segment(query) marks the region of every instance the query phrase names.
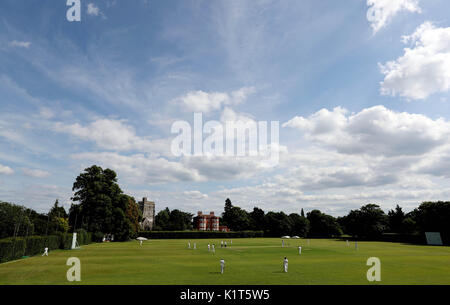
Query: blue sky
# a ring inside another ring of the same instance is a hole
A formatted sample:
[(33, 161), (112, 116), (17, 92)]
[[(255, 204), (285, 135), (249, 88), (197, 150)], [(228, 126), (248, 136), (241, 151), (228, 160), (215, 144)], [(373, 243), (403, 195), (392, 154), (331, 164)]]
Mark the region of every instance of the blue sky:
[[(16, 1), (4, 0), (0, 4), (0, 200), (15, 202), (46, 212), (57, 197), (68, 208), (74, 179), (85, 167), (95, 164), (117, 170), (122, 190), (138, 198), (145, 196), (156, 201), (158, 211), (166, 206), (194, 212), (199, 210), (220, 212), (227, 196), (236, 204), (250, 210), (256, 205), (264, 209), (295, 212), (317, 208), (334, 215), (341, 215), (366, 203), (377, 203), (387, 210), (399, 204), (409, 210), (424, 200), (447, 200), (450, 193), (450, 121), (450, 25), (448, 0), (428, 0), (270, 1), (221, 1), (81, 0), (81, 22), (67, 22), (65, 0)], [(268, 169), (256, 158), (200, 158), (174, 157), (170, 150), (172, 122), (179, 120), (192, 122), (195, 110), (203, 113), (204, 120), (223, 120), (230, 117), (258, 121), (279, 121), (281, 154), (278, 166)]]

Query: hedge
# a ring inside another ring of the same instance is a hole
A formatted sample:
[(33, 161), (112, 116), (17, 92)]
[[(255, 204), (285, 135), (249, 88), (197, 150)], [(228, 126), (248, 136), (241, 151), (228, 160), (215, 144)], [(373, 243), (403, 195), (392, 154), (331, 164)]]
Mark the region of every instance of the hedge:
[(141, 237), (144, 237), (150, 239), (203, 239), (218, 238), (216, 239), (225, 238), (248, 238), (263, 237), (264, 235), (263, 231), (244, 231), (232, 232), (210, 231), (142, 231), (137, 234)]
[[(60, 233), (56, 235), (42, 236), (16, 237), (17, 238), (6, 238), (0, 240), (0, 263), (6, 262), (12, 260), (18, 259), (24, 256), (31, 256), (43, 253), (44, 248), (48, 247), (49, 250), (62, 249), (70, 249), (72, 242), (72, 233)], [(83, 230), (79, 230), (77, 236), (77, 241), (79, 245), (82, 245), (91, 243), (91, 234)]]

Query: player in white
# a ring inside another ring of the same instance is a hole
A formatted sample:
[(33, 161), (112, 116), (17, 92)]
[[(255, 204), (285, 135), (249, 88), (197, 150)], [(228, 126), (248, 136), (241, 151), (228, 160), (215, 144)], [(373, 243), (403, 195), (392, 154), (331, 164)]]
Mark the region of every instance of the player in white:
[(221, 270), (221, 274), (225, 273), (224, 272), (225, 263), (224, 259), (222, 259), (220, 260)]
[(297, 247), (299, 248), (299, 255), (301, 255), (302, 247), (301, 246)]
[(191, 244), (189, 240), (188, 245), (189, 250), (191, 248)]
[(196, 247), (196, 243), (194, 243), (194, 250), (198, 249)]
[(227, 246), (227, 242), (225, 240), (224, 245), (225, 249)]
[(284, 272), (287, 273), (288, 271), (288, 260), (286, 256), (284, 259), (283, 265), (284, 267)]
[(221, 248), (223, 248), (224, 243), (222, 239), (221, 244)]
[(48, 247), (45, 247), (44, 250), (44, 252), (42, 256), (48, 256)]
[(208, 253), (210, 250), (210, 244), (208, 242)]
[(212, 252), (215, 253), (215, 244), (213, 244), (212, 247)]

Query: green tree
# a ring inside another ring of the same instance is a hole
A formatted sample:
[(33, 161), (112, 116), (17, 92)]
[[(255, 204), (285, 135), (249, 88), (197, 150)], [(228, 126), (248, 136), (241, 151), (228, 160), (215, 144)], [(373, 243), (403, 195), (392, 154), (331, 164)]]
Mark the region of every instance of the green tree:
[(228, 197), (225, 201), (224, 212), (222, 213), (221, 224), (224, 225), (228, 226), (230, 229), (230, 223), (232, 222), (231, 215), (231, 211), (233, 207), (231, 200)]
[(155, 230), (161, 230), (166, 231), (164, 230), (169, 230), (170, 224), (170, 212), (169, 208), (166, 207), (165, 209), (160, 211), (155, 217)]
[(48, 234), (52, 234), (56, 232), (61, 232), (65, 233), (68, 232), (69, 228), (68, 216), (64, 208), (65, 207), (59, 206), (59, 202), (57, 198), (53, 206), (50, 210), (47, 216), (48, 216), (48, 228), (47, 232)]
[(439, 202), (424, 202), (412, 213), (418, 229), (421, 233), (428, 232), (440, 232), (444, 244), (450, 244), (450, 202), (437, 201)]
[(253, 211), (249, 213), (250, 223), (250, 228), (253, 230), (258, 230), (256, 231), (263, 230), (264, 230), (264, 220), (265, 212), (261, 209), (257, 207), (254, 207)]
[(133, 234), (132, 235), (140, 230), (139, 222), (141, 221), (142, 217), (142, 213), (138, 205), (133, 197), (124, 194), (126, 202), (125, 212), (126, 216), (130, 223), (132, 227)]
[(170, 211), (169, 226), (169, 230), (182, 230), (180, 231), (187, 230), (191, 230), (192, 228), (192, 217), (193, 215), (189, 213), (183, 212), (177, 209)]
[(363, 239), (377, 239), (387, 230), (388, 224), (388, 219), (386, 215), (382, 209), (377, 205), (373, 204), (369, 204), (362, 207), (358, 210), (353, 210), (346, 216), (344, 221), (346, 232), (351, 235)]
[(99, 239), (106, 233), (110, 233), (114, 235), (116, 240), (125, 240), (131, 237), (134, 231), (132, 224), (126, 213), (130, 198), (124, 195), (117, 182), (117, 175), (112, 169), (104, 169), (95, 165), (84, 170), (76, 179), (73, 185), (74, 196), (71, 200), (79, 202), (79, 218), (81, 215), (81, 226), (88, 231), (93, 232), (95, 238)]
[(291, 218), (283, 212), (268, 212), (264, 218), (264, 232), (266, 236), (273, 236), (280, 237), (284, 235), (288, 235), (291, 233), (293, 225)]
[(307, 217), (303, 217), (295, 213), (293, 213), (289, 215), (290, 221), (291, 219), (292, 226), (290, 235), (296, 236), (306, 237), (309, 231), (310, 224), (309, 223), (308, 219), (305, 218)]
[(308, 236), (315, 237), (333, 237), (342, 235), (342, 231), (340, 226), (337, 221), (333, 216), (325, 214), (318, 210), (314, 210), (307, 213), (307, 218), (310, 224), (310, 228)]
[(398, 204), (395, 209), (396, 210), (390, 210), (388, 213), (389, 232), (401, 233), (404, 233), (403, 223), (406, 217), (404, 212), (403, 212), (401, 207)]
[(248, 214), (245, 210), (238, 207), (233, 206), (228, 212), (224, 213), (225, 214), (224, 218), (226, 217), (225, 221), (229, 229), (233, 231), (239, 231), (248, 230), (250, 227), (250, 219)]

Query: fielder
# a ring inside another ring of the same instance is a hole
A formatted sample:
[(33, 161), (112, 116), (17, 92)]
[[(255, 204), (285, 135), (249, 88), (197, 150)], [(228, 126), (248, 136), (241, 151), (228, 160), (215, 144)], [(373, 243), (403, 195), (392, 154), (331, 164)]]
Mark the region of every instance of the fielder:
[(210, 247), (211, 249), (209, 242), (208, 244), (208, 252), (210, 251)]
[(191, 244), (189, 240), (188, 245), (189, 250), (191, 248)]
[(297, 247), (299, 248), (299, 255), (301, 255), (302, 247), (301, 246)]
[(287, 273), (288, 271), (288, 260), (286, 256), (284, 259), (283, 265), (284, 267), (284, 272)]
[(221, 270), (221, 274), (225, 273), (224, 272), (225, 263), (224, 259), (222, 259), (220, 260)]
[(44, 250), (44, 252), (42, 256), (48, 256), (48, 247), (45, 247)]
[(196, 243), (194, 243), (194, 250), (196, 250)]
[(212, 252), (215, 253), (215, 244), (213, 244), (212, 247)]

